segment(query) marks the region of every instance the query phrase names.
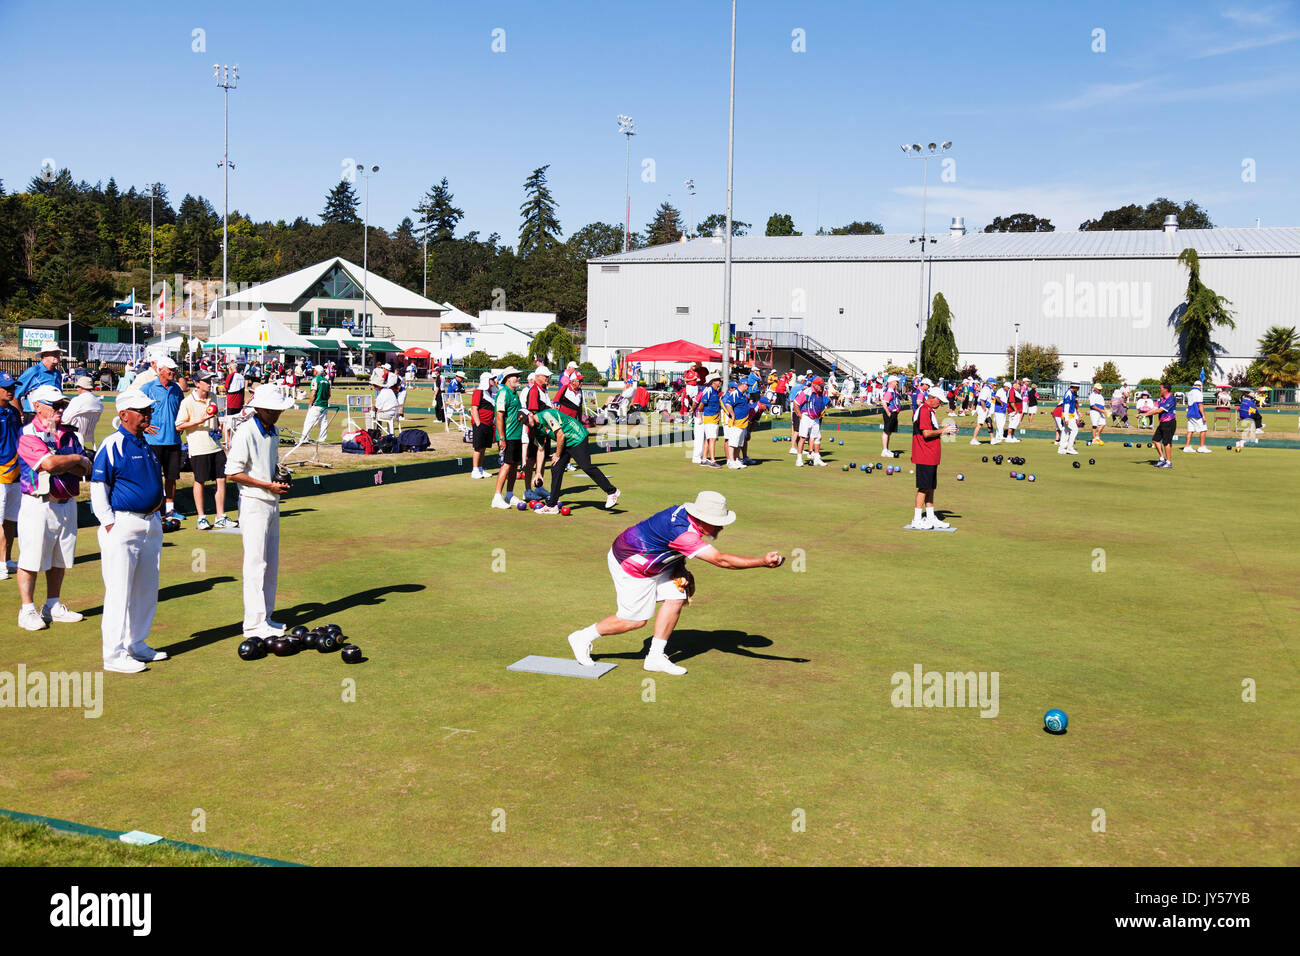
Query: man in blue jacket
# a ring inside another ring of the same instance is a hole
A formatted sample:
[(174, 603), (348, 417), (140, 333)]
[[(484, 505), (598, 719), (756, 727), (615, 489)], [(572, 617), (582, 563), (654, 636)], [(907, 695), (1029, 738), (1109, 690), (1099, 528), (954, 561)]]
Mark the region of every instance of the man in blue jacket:
[(169, 356), (163, 355), (156, 360), (157, 378), (145, 384), (140, 391), (152, 400), (151, 423), (144, 430), (146, 442), (152, 447), (161, 467), (164, 482), (165, 500), (163, 518), (182, 517), (174, 512), (175, 487), (180, 473), (181, 453), (180, 436), (176, 426), (179, 410), (185, 396), (175, 381), (176, 364)]

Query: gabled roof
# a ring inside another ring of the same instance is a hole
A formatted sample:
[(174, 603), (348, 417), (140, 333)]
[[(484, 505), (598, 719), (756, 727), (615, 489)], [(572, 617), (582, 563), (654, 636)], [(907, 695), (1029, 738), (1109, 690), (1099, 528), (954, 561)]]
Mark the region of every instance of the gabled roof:
[[(958, 260), (968, 259), (1175, 258), (1184, 248), (1194, 248), (1200, 256), (1300, 256), (1300, 227), (1181, 229), (1168, 234), (1162, 230), (1128, 230), (1039, 233), (975, 233), (954, 236), (941, 229), (929, 234), (937, 241), (927, 245), (926, 258)], [(735, 237), (732, 244), (732, 261), (878, 261), (919, 259), (920, 251), (911, 234), (864, 236)], [(725, 246), (721, 239), (703, 238), (640, 249), (589, 260), (592, 264), (611, 265), (651, 262), (723, 262)]]
[[(231, 293), (217, 300), (226, 304), (227, 308), (236, 308), (242, 305), (252, 306), (264, 303), (289, 305), (301, 300), (336, 265), (340, 266), (360, 289), (363, 283), (363, 268), (337, 256), (244, 290)], [(409, 309), (445, 312), (445, 306), (398, 285), (371, 271), (365, 276), (366, 294), (383, 310)]]

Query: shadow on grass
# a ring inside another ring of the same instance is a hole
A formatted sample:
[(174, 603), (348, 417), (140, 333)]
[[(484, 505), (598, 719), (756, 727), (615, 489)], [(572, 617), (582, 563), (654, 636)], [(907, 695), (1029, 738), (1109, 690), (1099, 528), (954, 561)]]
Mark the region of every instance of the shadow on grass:
[[(674, 631), (668, 642), (667, 655), (676, 664), (711, 651), (716, 651), (759, 660), (799, 663), (808, 663), (811, 659), (755, 653), (751, 648), (766, 648), (774, 646), (771, 640), (761, 635), (751, 635), (744, 631), (730, 630), (705, 631), (686, 629)], [(644, 640), (640, 651), (611, 654), (592, 654), (592, 660), (619, 659), (636, 660), (643, 659), (649, 651), (652, 636), (647, 636)], [(601, 639), (612, 641), (613, 637)]]
[[(227, 575), (223, 575), (167, 586), (159, 589), (158, 600), (159, 604), (171, 599), (187, 597), (210, 591), (219, 585), (235, 582), (237, 578)], [(102, 614), (103, 606), (82, 610), (83, 615), (88, 618)]]
[[(287, 629), (352, 608), (377, 605), (384, 602), (385, 595), (397, 593), (414, 593), (425, 589), (425, 585), (413, 584), (402, 584), (368, 589), (328, 602), (305, 602), (291, 608), (276, 610), (274, 619), (285, 625)], [(233, 622), (194, 633), (190, 638), (159, 649), (166, 650), (172, 657), (233, 637), (243, 638), (242, 622)], [(222, 578), (215, 581), (234, 581), (236, 578)]]

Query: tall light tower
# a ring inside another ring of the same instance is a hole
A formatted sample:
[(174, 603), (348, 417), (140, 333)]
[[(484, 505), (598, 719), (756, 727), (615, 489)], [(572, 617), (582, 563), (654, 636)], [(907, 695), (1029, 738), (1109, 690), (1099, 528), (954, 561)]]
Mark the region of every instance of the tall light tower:
[(358, 173), (365, 179), (365, 197), (363, 227), (363, 297), (361, 313), (362, 337), (361, 359), (363, 369), (366, 369), (366, 357), (368, 330), (367, 314), (368, 304), (368, 200), (369, 180), (371, 176), (379, 171), (379, 165), (374, 165), (368, 168), (363, 163), (358, 163), (356, 167)]
[[(926, 209), (928, 178), (928, 159), (944, 154), (952, 147), (952, 141), (944, 141), (941, 145), (931, 142), (924, 148), (918, 143), (902, 144), (901, 148), (905, 154), (911, 158), (921, 158), (923, 163), (923, 214), (921, 235), (909, 241), (920, 243), (920, 306), (917, 327), (915, 366), (915, 378), (919, 379), (922, 375), (921, 362), (921, 346), (923, 333), (928, 317), (928, 308), (925, 279), (926, 275), (925, 264), (927, 239), (926, 232)], [(932, 244), (938, 240), (931, 238), (927, 240)]]
[(686, 234), (689, 238), (692, 234), (694, 226), (694, 199), (696, 192), (694, 179), (687, 179), (684, 183), (688, 189), (690, 200), (690, 219), (687, 224)]
[(619, 133), (626, 135), (625, 170), (625, 204), (626, 208), (625, 229), (623, 248), (623, 252), (628, 252), (630, 240), (630, 138), (636, 134), (635, 123), (631, 117), (623, 114), (618, 114), (618, 121)]
[(214, 76), (218, 87), (224, 90), (224, 134), (223, 159), (218, 165), (223, 171), (223, 189), (222, 296), (228, 294), (228, 174), (233, 165), (229, 160), (228, 149), (228, 116), (229, 92), (237, 87), (238, 63), (232, 67), (214, 64)]

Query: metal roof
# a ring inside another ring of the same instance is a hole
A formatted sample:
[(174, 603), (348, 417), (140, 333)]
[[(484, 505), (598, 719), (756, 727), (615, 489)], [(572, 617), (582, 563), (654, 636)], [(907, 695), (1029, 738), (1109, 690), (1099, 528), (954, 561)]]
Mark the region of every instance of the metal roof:
[[(958, 260), (983, 259), (1044, 259), (1171, 258), (1190, 246), (1201, 256), (1300, 256), (1300, 227), (1264, 227), (1166, 231), (1158, 230), (1057, 232), (1049, 233), (976, 233), (954, 236), (946, 232), (933, 233), (934, 243), (927, 243), (927, 258)], [(920, 251), (911, 234), (865, 236), (734, 237), (731, 257), (736, 262), (894, 261), (919, 259)], [(589, 260), (595, 264), (608, 265), (661, 262), (722, 262), (725, 246), (721, 239), (703, 238), (651, 247)]]

